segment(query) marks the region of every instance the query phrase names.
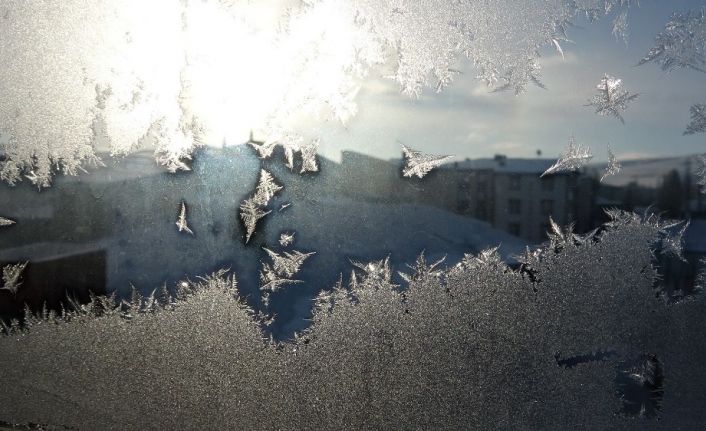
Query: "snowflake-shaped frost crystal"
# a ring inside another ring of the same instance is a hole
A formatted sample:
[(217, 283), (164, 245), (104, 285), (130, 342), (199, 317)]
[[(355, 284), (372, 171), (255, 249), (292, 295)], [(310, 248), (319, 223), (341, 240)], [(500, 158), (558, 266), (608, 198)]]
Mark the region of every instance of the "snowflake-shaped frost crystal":
[(294, 278), (308, 258), (315, 254), (315, 252), (305, 253), (296, 250), (289, 252), (277, 253), (269, 249), (262, 247), (267, 253), (272, 263), (262, 262), (262, 267), (260, 273), (260, 290), (263, 291), (263, 302), (267, 305), (269, 301), (269, 294), (278, 290), (283, 285), (301, 283), (303, 282)]
[(691, 118), (691, 122), (687, 126), (686, 130), (684, 131), (684, 135), (689, 135), (698, 133), (702, 133), (706, 132), (706, 104), (694, 104), (690, 109)]
[(23, 262), (21, 263), (5, 265), (2, 269), (2, 275), (3, 285), (0, 289), (8, 290), (15, 295), (22, 283), (20, 279), (25, 268), (29, 262)]
[(664, 31), (656, 35), (656, 44), (638, 64), (641, 65), (651, 61), (659, 64), (663, 70), (668, 72), (678, 68), (689, 68), (706, 73), (706, 10), (697, 12), (690, 11), (685, 14), (675, 13), (665, 27)]
[(596, 114), (603, 116), (612, 116), (619, 119), (624, 125), (625, 121), (621, 113), (627, 109), (628, 104), (634, 101), (640, 94), (631, 94), (626, 90), (623, 89), (622, 80), (605, 74), (597, 86), (598, 93), (590, 100), (587, 106), (594, 106)]
[(590, 152), (590, 148), (577, 144), (575, 138), (571, 136), (566, 150), (560, 157), (557, 162), (545, 171), (541, 176), (542, 177), (551, 174), (567, 171), (573, 171), (582, 167), (590, 161), (593, 157)]
[(437, 268), (444, 262), (446, 258), (445, 256), (433, 263), (429, 264), (426, 259), (423, 250), (416, 260), (414, 266), (407, 264), (407, 265), (413, 272), (410, 274), (403, 272), (398, 272), (401, 277), (407, 282), (440, 278), (443, 274), (445, 270)]
[(240, 216), (246, 229), (246, 244), (249, 240), (256, 229), (257, 222), (271, 212), (263, 210), (261, 206), (253, 199), (249, 198), (242, 202), (240, 206)]
[(403, 169), (403, 176), (408, 177), (416, 176), (421, 179), (433, 169), (439, 166), (449, 159), (453, 157), (449, 155), (436, 155), (424, 154), (420, 152), (403, 145), (402, 147), (405, 165)]
[(622, 166), (613, 153), (609, 145), (608, 148), (608, 163), (605, 169), (603, 174), (600, 179), (601, 183), (606, 177), (610, 176), (615, 175), (620, 172)]
[(288, 233), (290, 232), (283, 232), (280, 236), (279, 241), (280, 245), (284, 247), (291, 245), (294, 241), (295, 234), (294, 232)]

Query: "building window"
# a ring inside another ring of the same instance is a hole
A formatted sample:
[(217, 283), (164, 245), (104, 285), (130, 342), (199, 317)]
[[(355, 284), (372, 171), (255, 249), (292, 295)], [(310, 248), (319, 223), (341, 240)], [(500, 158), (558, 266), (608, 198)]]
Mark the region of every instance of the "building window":
[(550, 199), (542, 199), (540, 203), (540, 210), (542, 215), (552, 215), (554, 212), (554, 201)]
[(511, 214), (521, 214), (521, 201), (518, 199), (509, 199), (508, 202), (508, 212)]
[(509, 176), (509, 189), (512, 190), (520, 190), (521, 188), (521, 176), (516, 174)]

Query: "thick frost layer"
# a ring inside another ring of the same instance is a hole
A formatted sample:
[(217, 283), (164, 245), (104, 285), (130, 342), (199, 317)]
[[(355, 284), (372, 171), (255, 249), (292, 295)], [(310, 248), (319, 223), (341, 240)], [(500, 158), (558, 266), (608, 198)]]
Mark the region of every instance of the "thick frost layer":
[(551, 245), (530, 253), (517, 271), (504, 265), (493, 250), (465, 258), (461, 264), (445, 269), (420, 257), (407, 277), (410, 285), (402, 291), (392, 281), (389, 260), (355, 264), (359, 273), (316, 298), (311, 328), (288, 343), (267, 342), (260, 327), (265, 323), (239, 299), (234, 278), (223, 271), (194, 283), (180, 282), (174, 295), (164, 291), (118, 304), (114, 299), (100, 297), (59, 317), (48, 312), (28, 319), (25, 330), (14, 324), (0, 340), (0, 386), (0, 421), (19, 424), (38, 423), (82, 429), (525, 429), (566, 429), (578, 424), (587, 429), (697, 429), (706, 419), (702, 396), (706, 372), (697, 359), (706, 356), (703, 319), (706, 303), (701, 297), (670, 306), (656, 296), (653, 287), (659, 268), (652, 267), (655, 240), (666, 234), (675, 224), (615, 211), (600, 233), (583, 237), (556, 226)]

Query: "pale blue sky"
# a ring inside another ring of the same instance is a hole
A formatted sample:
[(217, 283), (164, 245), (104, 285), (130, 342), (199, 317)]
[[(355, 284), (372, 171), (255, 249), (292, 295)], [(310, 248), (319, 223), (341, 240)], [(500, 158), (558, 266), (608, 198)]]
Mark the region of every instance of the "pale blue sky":
[[(533, 87), (518, 97), (511, 92), (491, 93), (474, 78), (473, 69), (464, 64), (464, 74), (440, 95), (428, 90), (419, 100), (411, 100), (400, 94), (395, 83), (379, 78), (368, 81), (359, 96), (359, 114), (346, 129), (333, 125), (320, 131), (324, 138), (321, 153), (336, 160), (342, 150), (350, 149), (386, 158), (400, 157), (399, 141), (422, 151), (453, 154), (463, 158), (488, 157), (498, 152), (517, 157), (535, 157), (535, 151), (540, 148), (546, 158), (556, 157), (563, 149), (570, 135), (574, 134), (578, 142), (591, 146), (597, 161), (605, 159), (607, 142), (619, 157), (626, 158), (680, 155), (706, 152), (706, 135), (682, 136), (689, 119), (689, 109), (692, 104), (706, 102), (706, 74), (682, 68), (665, 74), (657, 64), (635, 65), (647, 52), (674, 11), (698, 10), (706, 5), (704, 1), (670, 1), (642, 0), (640, 8), (631, 8), (629, 18), (631, 35), (628, 47), (612, 35), (612, 17), (593, 24), (579, 20), (580, 27), (570, 29), (569, 38), (576, 43), (563, 45), (565, 60), (552, 48), (542, 50), (542, 79), (548, 90)], [(594, 93), (596, 85), (605, 72), (623, 79), (626, 90), (641, 94), (625, 113), (625, 126), (615, 118), (596, 116), (591, 107), (583, 106)]]

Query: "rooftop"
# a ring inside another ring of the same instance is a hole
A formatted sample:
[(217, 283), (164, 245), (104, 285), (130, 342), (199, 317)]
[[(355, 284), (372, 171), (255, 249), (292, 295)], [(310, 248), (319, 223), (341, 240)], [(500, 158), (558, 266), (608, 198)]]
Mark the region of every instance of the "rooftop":
[(503, 155), (497, 155), (493, 158), (467, 159), (462, 161), (452, 162), (444, 165), (443, 168), (454, 168), (468, 170), (491, 170), (497, 172), (527, 174), (535, 174), (540, 175), (556, 162), (556, 159), (524, 158), (509, 158)]

